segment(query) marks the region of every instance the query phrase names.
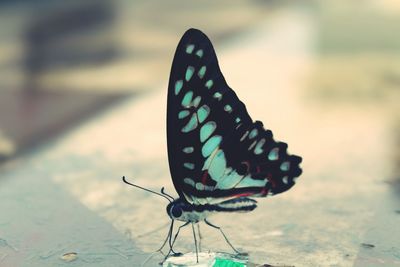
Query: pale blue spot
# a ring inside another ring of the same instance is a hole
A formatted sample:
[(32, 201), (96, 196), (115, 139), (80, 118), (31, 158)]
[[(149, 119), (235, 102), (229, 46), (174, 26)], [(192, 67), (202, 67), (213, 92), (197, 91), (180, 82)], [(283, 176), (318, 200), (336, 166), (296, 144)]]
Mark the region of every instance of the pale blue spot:
[(253, 141), (253, 143), (249, 146), (248, 150), (254, 149), (253, 148), (257, 142), (258, 141)]
[(250, 133), (249, 135), (249, 139), (252, 139), (258, 135), (258, 130), (257, 129), (253, 129)]
[(282, 179), (282, 180), (284, 184), (288, 184), (288, 176), (284, 176)]
[(223, 99), (222, 98), (222, 94), (218, 92), (214, 93), (213, 97), (219, 100)]
[(218, 135), (216, 135), (212, 137), (203, 145), (202, 149), (202, 153), (203, 157), (208, 157), (219, 145), (222, 140), (222, 137)]
[(254, 148), (254, 153), (258, 155), (262, 153), (263, 152), (263, 148), (262, 147), (264, 144), (266, 140), (264, 138), (260, 140), (259, 140), (257, 144), (256, 145), (255, 150)]
[(252, 179), (250, 175), (246, 175), (235, 187), (235, 188), (252, 187), (265, 187), (268, 181), (267, 180), (259, 179)]
[(186, 163), (188, 162), (184, 163), (184, 167), (188, 169), (193, 170), (195, 167), (196, 166), (192, 163)]
[(223, 190), (230, 189), (236, 186), (243, 178), (243, 176), (238, 174), (237, 172), (232, 170), (231, 168), (227, 168), (224, 172), (224, 175), (218, 177), (214, 177), (217, 182), (216, 186), (214, 187), (217, 189), (221, 189)]
[(198, 76), (202, 79), (204, 76), (206, 72), (206, 66), (202, 66), (198, 72)]
[(284, 162), (280, 165), (280, 169), (283, 171), (288, 171), (290, 167), (290, 163), (287, 161), (285, 162)]
[(191, 203), (197, 205), (203, 205), (207, 203), (207, 199), (205, 198), (201, 198), (195, 197), (191, 195), (188, 195), (183, 192), (183, 194), (185, 198), (186, 199)]
[(241, 120), (238, 116), (235, 120), (236, 123), (239, 123)]
[[(240, 140), (241, 142), (246, 138), (249, 133), (249, 131), (246, 131), (243, 135)], [(239, 124), (239, 126), (240, 126), (240, 125)]]
[(193, 130), (197, 127), (198, 123), (196, 114), (193, 114), (188, 123), (183, 127), (181, 131), (184, 133), (185, 133), (189, 132)]
[(201, 100), (201, 96), (198, 96), (193, 100), (192, 105), (197, 108)]
[(207, 118), (210, 113), (210, 108), (206, 105), (204, 105), (200, 107), (197, 112), (198, 118), (199, 123), (200, 123), (204, 122), (206, 118)]
[(209, 156), (204, 163), (203, 166), (202, 170), (205, 171), (203, 170), (208, 170), (213, 158), (212, 156)]
[(185, 80), (188, 81), (190, 80), (194, 72), (194, 67), (190, 66), (188, 66), (188, 67), (185, 74)]
[(231, 111), (232, 113), (232, 107), (229, 105), (225, 105), (224, 108), (225, 111), (230, 113)]
[[(214, 186), (212, 186), (204, 185), (204, 190), (211, 191), (215, 190), (214, 189)], [(207, 202), (209, 202), (208, 199)]]
[(195, 185), (194, 179), (193, 181), (191, 178), (184, 178), (184, 183), (188, 184), (194, 187)]
[(209, 90), (213, 85), (213, 80), (208, 80), (205, 84), (205, 85)]
[(195, 150), (194, 149), (193, 147), (186, 147), (182, 149), (183, 152), (187, 154), (191, 153)]
[(188, 110), (183, 110), (178, 113), (178, 118), (181, 119), (182, 119), (188, 116), (190, 113)]
[(216, 123), (213, 121), (209, 121), (201, 127), (200, 132), (200, 141), (203, 142), (209, 138), (215, 130), (216, 128)]
[(175, 87), (175, 95), (178, 95), (181, 90), (183, 86), (183, 82), (182, 80), (178, 80), (177, 82), (176, 80)]
[(278, 160), (279, 156), (279, 148), (274, 148), (269, 152), (268, 157), (268, 158), (271, 162), (272, 161)]
[(222, 150), (218, 150), (218, 151), (213, 158), (208, 170), (208, 172), (211, 178), (218, 183), (219, 179), (224, 175), (227, 165), (226, 167), (226, 159), (223, 151)]
[(187, 54), (191, 54), (193, 51), (195, 46), (192, 44), (188, 45), (186, 48), (186, 52)]
[(195, 186), (197, 190), (202, 191), (206, 188), (205, 187), (202, 183), (197, 182), (199, 183), (196, 183), (196, 186)]
[(201, 58), (203, 55), (203, 50), (201, 49), (199, 49), (196, 53), (197, 56)]
[(184, 96), (181, 104), (182, 104), (183, 107), (189, 107), (192, 100), (193, 94), (193, 92), (192, 91), (188, 91)]

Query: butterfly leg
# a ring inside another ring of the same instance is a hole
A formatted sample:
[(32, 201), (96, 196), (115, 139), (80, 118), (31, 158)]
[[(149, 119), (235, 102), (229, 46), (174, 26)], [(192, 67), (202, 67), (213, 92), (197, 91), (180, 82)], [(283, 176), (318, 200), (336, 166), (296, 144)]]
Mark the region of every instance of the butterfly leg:
[(182, 228), (188, 225), (190, 222), (186, 222), (186, 223), (180, 226), (177, 231), (172, 242), (172, 245), (170, 242), (171, 249), (171, 251), (174, 244), (181, 229)]
[(197, 223), (198, 230), (199, 240), (198, 245), (199, 243), (199, 250), (201, 253), (201, 242), (202, 236), (200, 230), (200, 223)]
[(195, 232), (194, 223), (192, 223), (192, 228), (194, 239), (196, 254), (196, 261), (198, 264), (198, 253), (197, 240)]
[(161, 252), (161, 251), (164, 247), (167, 242), (167, 241), (171, 239), (172, 233), (174, 222), (174, 220), (172, 220), (171, 223), (168, 233), (168, 234), (160, 248), (154, 252)]
[[(157, 252), (159, 252), (163, 255), (164, 255), (162, 251), (162, 250), (166, 244), (168, 240), (172, 239), (171, 238), (174, 222), (174, 220), (172, 220), (171, 223), (168, 233), (167, 237), (165, 239), (160, 248), (153, 252), (150, 256), (146, 258), (144, 262), (142, 262), (141, 267), (145, 266), (148, 261), (152, 259)], [(159, 263), (162, 264), (165, 260), (164, 258), (163, 262)]]
[(186, 226), (184, 225), (183, 225), (179, 227), (177, 232), (175, 236), (173, 242), (172, 239), (173, 228), (171, 226), (169, 237), (169, 243), (170, 249), (167, 255), (167, 258), (171, 252), (175, 255), (180, 255), (183, 253), (176, 252), (173, 250), (173, 246), (177, 237), (177, 236), (179, 233), (181, 227)]
[(241, 252), (240, 252), (235, 248), (233, 246), (228, 239), (222, 230), (221, 227), (216, 226), (212, 224), (205, 219), (204, 222), (208, 225), (214, 228), (219, 230), (223, 236), (226, 241), (229, 245), (236, 253), (241, 254)]
[(172, 234), (172, 230), (170, 235), (169, 242), (170, 248), (167, 254), (164, 259), (161, 263), (161, 264), (170, 256), (171, 252), (176, 256), (182, 255), (180, 254), (182, 253), (177, 253), (173, 250), (173, 246), (181, 229), (182, 228), (188, 225), (191, 222), (186, 222), (186, 223), (180, 226), (179, 227), (172, 241), (172, 238), (171, 240)]

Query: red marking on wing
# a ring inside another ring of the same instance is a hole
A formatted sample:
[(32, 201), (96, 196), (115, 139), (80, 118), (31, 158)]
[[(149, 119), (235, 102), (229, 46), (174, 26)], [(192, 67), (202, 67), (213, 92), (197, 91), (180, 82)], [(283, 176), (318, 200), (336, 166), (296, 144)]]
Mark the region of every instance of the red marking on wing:
[(255, 194), (253, 193), (247, 192), (249, 193), (242, 193), (230, 196), (233, 197), (237, 197), (237, 198), (241, 197), (245, 197), (250, 196)]
[(276, 183), (274, 179), (272, 177), (271, 173), (268, 173), (267, 177), (266, 177), (269, 182), (271, 182), (272, 186), (275, 187), (276, 187)]
[(261, 171), (260, 166), (257, 166), (256, 169), (257, 173), (260, 173)]
[(203, 185), (206, 185), (208, 175), (208, 171), (206, 169), (203, 173), (203, 175), (201, 181)]
[(266, 196), (267, 195), (269, 190), (265, 188), (263, 188), (260, 193), (262, 196)]

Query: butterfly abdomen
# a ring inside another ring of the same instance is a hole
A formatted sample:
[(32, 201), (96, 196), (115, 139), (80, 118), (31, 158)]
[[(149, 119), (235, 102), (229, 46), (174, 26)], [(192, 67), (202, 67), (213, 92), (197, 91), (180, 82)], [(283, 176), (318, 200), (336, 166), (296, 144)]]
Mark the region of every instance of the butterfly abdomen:
[(258, 202), (253, 199), (248, 198), (244, 197), (240, 197), (240, 198), (233, 199), (222, 202), (213, 206), (215, 206), (216, 211), (223, 212), (248, 212), (253, 210), (257, 207), (257, 203)]
[(254, 210), (257, 206), (257, 201), (253, 199), (245, 197), (240, 197), (238, 198), (230, 199), (217, 204), (194, 205), (189, 205), (187, 211), (200, 212), (212, 213), (213, 212), (246, 212)]
[(172, 219), (188, 222), (198, 222), (203, 220), (213, 213), (218, 212), (249, 212), (253, 210), (257, 207), (257, 201), (246, 197), (240, 197), (238, 198), (230, 199), (217, 204), (208, 204), (200, 205), (190, 204), (180, 199), (175, 200), (167, 206), (167, 212)]
[(214, 205), (210, 204), (200, 205), (191, 205), (186, 207), (186, 211), (185, 209), (180, 220), (196, 222), (201, 221), (205, 219), (212, 214), (216, 212), (249, 212), (253, 210), (257, 207), (255, 200), (243, 197), (239, 198), (233, 199)]

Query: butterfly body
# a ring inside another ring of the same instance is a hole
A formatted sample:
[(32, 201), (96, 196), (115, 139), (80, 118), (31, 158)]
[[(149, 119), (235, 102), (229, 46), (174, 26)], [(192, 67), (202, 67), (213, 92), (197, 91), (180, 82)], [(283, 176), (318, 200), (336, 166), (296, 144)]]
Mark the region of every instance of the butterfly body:
[(219, 212), (247, 212), (251, 211), (256, 208), (256, 201), (252, 199), (244, 197), (228, 200), (221, 203), (215, 204), (194, 205), (187, 202), (179, 198), (168, 204), (167, 208), (167, 212), (171, 219), (180, 221), (196, 223), (204, 220), (214, 213)]

